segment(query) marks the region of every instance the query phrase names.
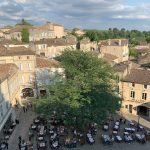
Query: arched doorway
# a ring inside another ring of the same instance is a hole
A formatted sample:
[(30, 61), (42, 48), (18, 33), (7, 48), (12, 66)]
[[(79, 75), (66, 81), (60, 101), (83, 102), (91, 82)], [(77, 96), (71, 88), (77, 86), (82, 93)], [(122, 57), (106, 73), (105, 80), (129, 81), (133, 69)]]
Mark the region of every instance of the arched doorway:
[(149, 108), (144, 106), (138, 106), (138, 115), (147, 116), (149, 116)]
[(26, 88), (22, 89), (22, 96), (23, 98), (30, 97), (34, 97), (34, 93), (32, 88)]

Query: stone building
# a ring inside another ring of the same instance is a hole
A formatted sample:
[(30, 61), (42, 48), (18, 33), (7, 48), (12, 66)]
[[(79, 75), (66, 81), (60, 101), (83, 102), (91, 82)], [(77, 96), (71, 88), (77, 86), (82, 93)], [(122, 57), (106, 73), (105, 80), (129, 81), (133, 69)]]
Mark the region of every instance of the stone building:
[(29, 37), (29, 41), (38, 41), (42, 39), (49, 39), (56, 38), (60, 38), (64, 36), (65, 36), (64, 27), (61, 25), (54, 23), (48, 22), (44, 25), (35, 27), (29, 30), (30, 35)]
[(38, 95), (41, 97), (45, 96), (48, 92), (46, 90), (45, 85), (49, 85), (53, 83), (56, 80), (60, 79), (60, 77), (64, 74), (64, 70), (61, 66), (59, 62), (53, 59), (50, 59), (52, 60), (46, 58), (40, 57), (36, 57), (36, 65), (37, 63), (36, 72), (36, 76)]
[(91, 42), (89, 38), (85, 38), (81, 40), (77, 43), (77, 48), (81, 50), (89, 52), (87, 51), (93, 51), (97, 50), (97, 43), (95, 42)]
[(137, 68), (135, 69), (131, 69), (129, 73), (122, 79), (121, 84), (121, 95), (123, 99), (122, 102), (122, 111), (136, 115), (140, 114), (141, 115), (145, 116), (150, 117), (150, 70), (148, 70), (141, 68)]
[(4, 31), (4, 35), (5, 39), (10, 40), (15, 40), (22, 41), (22, 37), (21, 33), (22, 29), (28, 29), (29, 30), (35, 28), (33, 26), (29, 25), (16, 25), (16, 26), (5, 32)]
[(110, 39), (108, 40), (100, 41), (98, 45), (99, 45), (99, 57), (102, 58), (106, 55), (112, 55), (118, 58), (116, 63), (125, 62), (123, 61), (128, 61), (129, 57), (129, 55), (128, 40), (126, 39)]
[(62, 52), (63, 51), (68, 48), (71, 48), (76, 49), (76, 39), (72, 38), (74, 39), (70, 38), (66, 39), (62, 38), (57, 38), (59, 39), (51, 39), (47, 40), (45, 39), (38, 41), (36, 41), (31, 44), (31, 48), (36, 51), (36, 54), (50, 58), (53, 58), (61, 54)]
[(15, 96), (20, 87), (18, 80), (18, 68), (15, 64), (9, 63), (7, 64), (0, 64), (0, 133), (2, 129), (7, 126), (8, 128), (7, 124), (11, 122), (13, 120), (15, 120), (15, 112), (11, 104), (12, 104), (15, 99)]
[[(27, 97), (27, 96), (31, 97), (34, 96), (35, 92), (34, 91), (34, 80), (35, 74), (36, 60), (35, 53), (28, 48), (22, 47), (7, 47), (1, 46), (0, 49), (0, 64), (5, 64), (12, 63), (16, 65), (19, 69), (18, 74), (18, 80), (20, 87), (17, 93), (16, 92), (16, 97), (14, 96), (17, 101), (21, 103), (21, 100)], [(15, 100), (11, 103), (14, 105), (15, 105), (16, 101)]]

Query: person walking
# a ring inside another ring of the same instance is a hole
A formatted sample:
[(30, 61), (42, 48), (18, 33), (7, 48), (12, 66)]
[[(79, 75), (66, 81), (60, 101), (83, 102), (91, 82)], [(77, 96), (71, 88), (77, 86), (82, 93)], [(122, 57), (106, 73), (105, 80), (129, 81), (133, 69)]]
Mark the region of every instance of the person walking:
[(7, 150), (8, 148), (8, 142), (5, 142), (6, 148)]
[(20, 145), (22, 141), (22, 137), (20, 136), (18, 137), (19, 143)]
[(26, 110), (25, 106), (23, 106), (23, 107), (23, 111), (25, 114)]

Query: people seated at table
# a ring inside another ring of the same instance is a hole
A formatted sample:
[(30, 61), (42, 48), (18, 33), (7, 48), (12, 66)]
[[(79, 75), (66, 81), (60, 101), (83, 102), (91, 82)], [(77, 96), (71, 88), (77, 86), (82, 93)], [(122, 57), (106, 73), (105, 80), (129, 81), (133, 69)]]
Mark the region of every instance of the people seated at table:
[(91, 133), (92, 132), (88, 132), (86, 135), (87, 142), (90, 144), (93, 144), (95, 141)]
[(65, 146), (68, 148), (76, 148), (77, 144), (77, 139), (76, 138), (72, 138), (68, 137), (69, 138), (66, 138), (65, 142)]
[(38, 150), (43, 149), (43, 148), (46, 149), (47, 147), (47, 142), (45, 141), (39, 141), (41, 142), (37, 142), (37, 146)]
[(112, 137), (111, 137), (108, 135), (102, 135), (102, 140), (103, 144), (112, 144), (113, 142)]
[(57, 149), (61, 146), (57, 140), (55, 142), (54, 140), (51, 144), (51, 148), (53, 149)]

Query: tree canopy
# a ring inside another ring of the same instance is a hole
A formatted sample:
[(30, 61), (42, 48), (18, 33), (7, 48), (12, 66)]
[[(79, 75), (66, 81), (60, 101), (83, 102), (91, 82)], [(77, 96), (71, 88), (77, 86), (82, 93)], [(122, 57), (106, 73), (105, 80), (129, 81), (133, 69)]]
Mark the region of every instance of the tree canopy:
[(28, 29), (24, 28), (23, 30), (22, 28), (21, 34), (22, 38), (22, 42), (29, 43), (29, 33)]
[(47, 99), (43, 99), (36, 101), (35, 106), (35, 111), (40, 114), (44, 114), (45, 116), (50, 117), (53, 112), (56, 112), (58, 118), (64, 117), (63, 118), (66, 124), (75, 125), (78, 127), (85, 127), (88, 123), (95, 122), (99, 124), (106, 119), (107, 115), (114, 113), (119, 107), (119, 100), (120, 100), (116, 94), (116, 85), (114, 73), (112, 69), (106, 62), (101, 59), (98, 59), (95, 55), (90, 52), (85, 52), (77, 50), (65, 50), (62, 55), (57, 58), (61, 63), (65, 70), (65, 77), (63, 80), (59, 81), (54, 84), (47, 87), (49, 92), (49, 96)]
[(32, 24), (27, 21), (23, 18), (21, 21), (22, 22), (20, 22), (15, 25), (27, 25), (32, 26)]
[(131, 47), (129, 50), (129, 56), (131, 56), (137, 58), (139, 55), (139, 51), (138, 53), (137, 49)]
[(150, 31), (144, 31), (132, 30), (130, 31), (123, 28), (122, 29), (112, 28), (114, 29), (110, 28), (107, 30), (86, 30), (85, 29), (86, 33), (85, 35), (90, 38), (91, 41), (103, 40), (108, 39), (121, 38), (125, 38), (129, 39), (130, 44), (137, 45), (141, 43), (142, 42), (148, 42), (149, 44), (150, 40)]

